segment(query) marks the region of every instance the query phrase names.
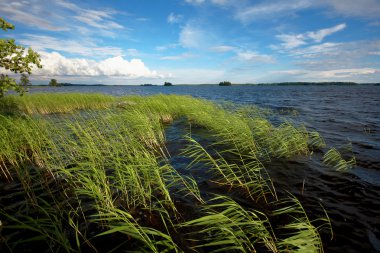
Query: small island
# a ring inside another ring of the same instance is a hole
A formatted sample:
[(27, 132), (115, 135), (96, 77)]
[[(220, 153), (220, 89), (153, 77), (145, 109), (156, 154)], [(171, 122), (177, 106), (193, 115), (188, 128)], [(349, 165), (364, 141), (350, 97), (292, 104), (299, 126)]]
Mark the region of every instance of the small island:
[(166, 82), (165, 81), (164, 86), (172, 86), (174, 85), (170, 82)]
[(224, 82), (220, 82), (219, 85), (220, 86), (231, 86), (232, 85), (231, 82), (227, 81), (222, 81)]

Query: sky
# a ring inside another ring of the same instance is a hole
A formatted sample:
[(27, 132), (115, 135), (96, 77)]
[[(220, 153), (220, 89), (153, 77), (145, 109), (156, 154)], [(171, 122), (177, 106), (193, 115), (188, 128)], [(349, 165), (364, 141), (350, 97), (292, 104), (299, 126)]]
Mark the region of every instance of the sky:
[(34, 84), (47, 83), (52, 77), (61, 82), (89, 84), (139, 85), (144, 83), (161, 84), (167, 81), (176, 84), (218, 83), (225, 80), (235, 83), (258, 83), (304, 81), (314, 82), (331, 81), (380, 82), (380, 0), (109, 0), (105, 1), (41, 0), (0, 0), (0, 16), (15, 25), (15, 30), (0, 31), (0, 38), (14, 38), (17, 43), (33, 49), (41, 55), (43, 69), (34, 69), (31, 79)]

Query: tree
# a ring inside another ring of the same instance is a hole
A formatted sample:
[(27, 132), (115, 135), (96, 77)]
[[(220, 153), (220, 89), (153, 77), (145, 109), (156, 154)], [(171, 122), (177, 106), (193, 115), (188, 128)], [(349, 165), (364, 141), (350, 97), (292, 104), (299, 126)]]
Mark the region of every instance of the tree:
[(51, 79), (48, 85), (54, 87), (60, 86), (59, 85), (56, 79)]
[[(16, 44), (14, 39), (0, 39), (0, 68), (3, 68), (15, 74), (31, 74), (32, 68), (34, 65), (40, 68), (42, 67), (40, 58), (39, 54), (34, 51), (30, 48), (26, 51), (25, 47)], [(14, 78), (10, 77), (6, 74), (0, 74), (0, 97), (3, 97), (5, 93), (9, 90), (14, 90), (22, 95), (25, 90), (23, 86), (17, 83)], [(9, 23), (0, 17), (0, 28), (5, 31), (9, 29), (14, 29), (14, 25)]]
[(20, 80), (19, 85), (22, 87), (26, 87), (30, 85), (31, 85), (31, 83), (29, 79), (27, 74), (23, 73), (22, 73), (20, 77)]
[(227, 81), (222, 81), (224, 82), (220, 82), (219, 85), (220, 86), (231, 86), (231, 82)]

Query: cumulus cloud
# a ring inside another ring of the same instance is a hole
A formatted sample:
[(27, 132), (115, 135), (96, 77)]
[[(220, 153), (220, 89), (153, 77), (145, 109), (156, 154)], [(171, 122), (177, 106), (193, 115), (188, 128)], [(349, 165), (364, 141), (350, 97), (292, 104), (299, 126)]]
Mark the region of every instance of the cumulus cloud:
[(138, 59), (125, 60), (122, 56), (117, 56), (98, 61), (81, 58), (68, 58), (56, 52), (40, 52), (43, 68), (34, 70), (32, 75), (43, 76), (85, 76), (89, 77), (102, 76), (113, 77), (111, 76), (122, 77), (126, 79), (151, 78), (164, 78), (165, 76), (160, 74), (156, 71), (152, 71), (144, 64), (142, 60)]
[(310, 41), (319, 43), (320, 42), (327, 36), (328, 36), (342, 30), (346, 28), (346, 24), (342, 23), (332, 27), (318, 30), (319, 31), (310, 31), (305, 33), (299, 34), (281, 34), (276, 36), (276, 38), (282, 41), (281, 46), (286, 49), (291, 49), (304, 45), (308, 44)]

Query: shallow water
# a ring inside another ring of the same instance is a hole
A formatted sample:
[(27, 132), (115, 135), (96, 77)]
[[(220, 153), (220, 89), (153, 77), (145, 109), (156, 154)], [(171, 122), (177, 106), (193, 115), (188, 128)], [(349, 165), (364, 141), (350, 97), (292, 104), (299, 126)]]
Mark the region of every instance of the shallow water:
[[(296, 160), (284, 162), (279, 161), (268, 168), (278, 190), (283, 191), (288, 190), (300, 198), (307, 210), (321, 210), (320, 202), (324, 207), (331, 218), (335, 236), (331, 242), (328, 237), (324, 238), (326, 252), (380, 252), (380, 101), (380, 86), (236, 86), (227, 87), (211, 86), (176, 86), (170, 87), (154, 86), (150, 87), (134, 86), (75, 86), (77, 87), (41, 88), (32, 88), (31, 92), (98, 92), (119, 96), (123, 95), (184, 94), (218, 101), (223, 100), (243, 104), (252, 104), (273, 109), (274, 111), (293, 110), (298, 111), (298, 116), (291, 118), (297, 122), (304, 122), (308, 129), (315, 129), (325, 138), (327, 145), (338, 147), (351, 143), (353, 152), (357, 161), (357, 166), (348, 172), (337, 172), (327, 168), (321, 164), (320, 159), (321, 154), (317, 154), (312, 160)], [(175, 167), (181, 168), (181, 159), (174, 157)], [(180, 145), (182, 141), (173, 137), (172, 145)], [(167, 133), (169, 139), (176, 135), (175, 130), (171, 129), (172, 133)]]

